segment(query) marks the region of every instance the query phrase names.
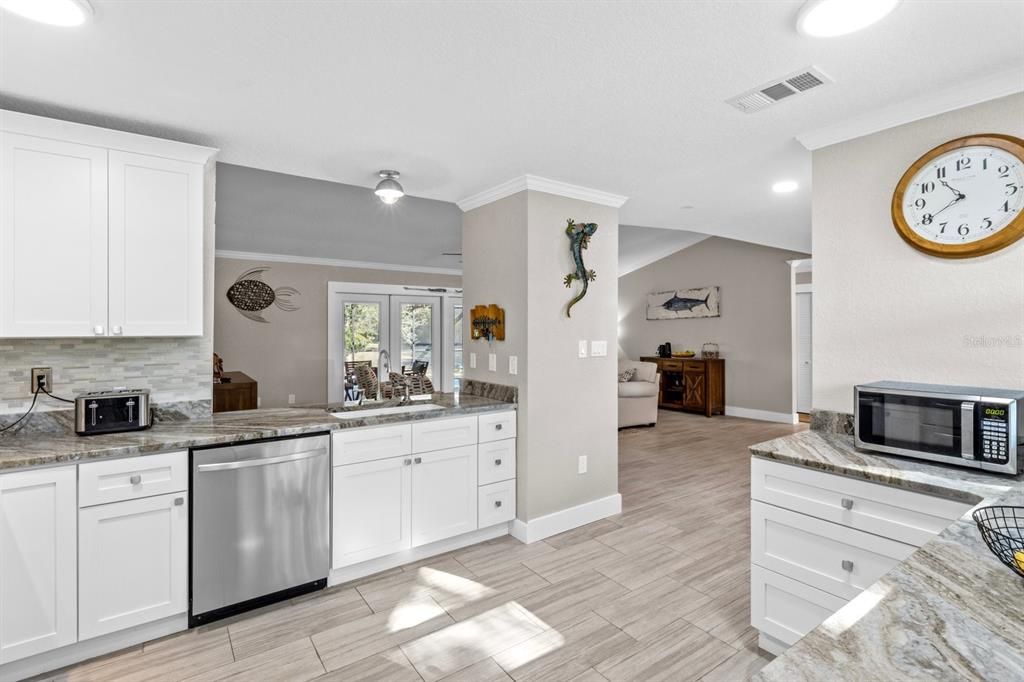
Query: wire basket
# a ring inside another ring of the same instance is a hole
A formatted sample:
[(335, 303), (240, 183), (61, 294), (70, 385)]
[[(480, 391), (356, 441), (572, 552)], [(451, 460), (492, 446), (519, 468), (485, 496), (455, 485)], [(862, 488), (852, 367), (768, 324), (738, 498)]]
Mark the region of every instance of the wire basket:
[(1006, 506), (990, 506), (977, 509), (972, 515), (987, 546), (1000, 560), (1022, 577), (1024, 577), (1024, 507)]

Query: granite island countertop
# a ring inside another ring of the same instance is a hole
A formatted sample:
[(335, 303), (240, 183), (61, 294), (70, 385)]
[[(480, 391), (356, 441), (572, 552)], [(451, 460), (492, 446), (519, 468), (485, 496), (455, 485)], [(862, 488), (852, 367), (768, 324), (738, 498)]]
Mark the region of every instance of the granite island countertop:
[[(440, 405), (442, 409), (396, 414), (340, 419), (329, 413), (326, 408), (335, 406), (263, 409), (222, 413), (188, 419), (159, 421), (146, 430), (91, 436), (79, 436), (74, 433), (69, 420), (45, 419), (50, 428), (26, 428), (0, 435), (0, 473), (26, 467), (54, 465), (106, 458), (151, 454), (170, 450), (363, 427), (515, 409), (515, 403), (471, 395), (435, 393), (429, 402)], [(398, 400), (363, 406), (369, 409), (398, 405)]]
[[(813, 680), (885, 681), (906, 680), (1024, 680), (1024, 580), (998, 561), (981, 538), (968, 512), (761, 670), (753, 679), (763, 682)], [(1024, 476), (1013, 477), (871, 453), (854, 448), (852, 436), (808, 430), (749, 447), (753, 456), (958, 500), (977, 506), (996, 504), (1024, 505)]]

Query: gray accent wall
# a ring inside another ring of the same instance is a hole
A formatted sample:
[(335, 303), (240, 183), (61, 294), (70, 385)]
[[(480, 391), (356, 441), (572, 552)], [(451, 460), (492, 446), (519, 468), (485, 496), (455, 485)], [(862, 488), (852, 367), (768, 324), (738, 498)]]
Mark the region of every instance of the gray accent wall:
[[(307, 178), (219, 162), (217, 196), (217, 249), (402, 265), (460, 269), (459, 257), (441, 256), (443, 252), (461, 252), (461, 210), (453, 203), (408, 196), (389, 206), (380, 201), (369, 188)], [(415, 187), (415, 178), (399, 178), (409, 192)], [(367, 179), (368, 185), (374, 181), (372, 168)]]
[[(792, 413), (791, 270), (788, 260), (806, 258), (806, 254), (717, 237), (712, 237), (619, 278), (620, 347), (630, 359), (654, 355), (659, 344), (670, 341), (674, 350), (690, 349), (699, 352), (704, 342), (718, 342), (726, 368), (726, 406), (780, 413)], [(646, 320), (647, 294), (718, 285), (721, 289), (721, 317), (672, 320)]]

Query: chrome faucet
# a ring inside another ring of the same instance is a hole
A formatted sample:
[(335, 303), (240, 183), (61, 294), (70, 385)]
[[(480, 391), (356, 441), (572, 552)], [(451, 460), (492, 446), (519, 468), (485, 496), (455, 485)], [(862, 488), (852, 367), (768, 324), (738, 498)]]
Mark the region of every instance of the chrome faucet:
[[(376, 400), (379, 401), (382, 399), (382, 387), (386, 377), (389, 378), (391, 369), (391, 361), (389, 352), (385, 349), (381, 349), (378, 356), (378, 374), (377, 378), (378, 382)], [(385, 373), (385, 366), (387, 369)]]

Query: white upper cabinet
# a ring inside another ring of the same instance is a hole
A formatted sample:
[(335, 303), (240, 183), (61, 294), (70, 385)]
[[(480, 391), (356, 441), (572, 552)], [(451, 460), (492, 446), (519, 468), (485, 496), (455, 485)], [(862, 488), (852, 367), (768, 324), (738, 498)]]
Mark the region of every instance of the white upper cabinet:
[(203, 320), (203, 165), (131, 153), (111, 151), (109, 156), (109, 319), (112, 335), (138, 336), (201, 335)]
[(0, 206), (0, 330), (5, 337), (103, 336), (107, 317), (107, 149), (70, 142), (1, 132), (2, 182)]
[(0, 110), (0, 337), (193, 336), (203, 334), (204, 167), (216, 151), (212, 149)]

